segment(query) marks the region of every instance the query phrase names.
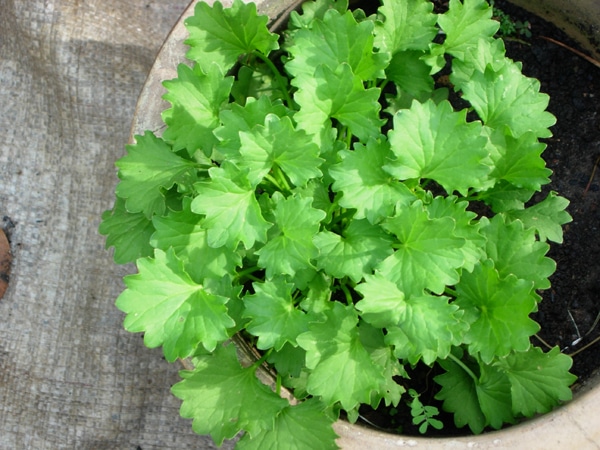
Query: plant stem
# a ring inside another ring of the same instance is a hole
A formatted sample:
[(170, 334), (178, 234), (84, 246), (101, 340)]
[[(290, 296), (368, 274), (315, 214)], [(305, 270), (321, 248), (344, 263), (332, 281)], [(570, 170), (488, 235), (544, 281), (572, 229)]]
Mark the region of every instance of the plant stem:
[(293, 109), (293, 101), (288, 91), (287, 86), (285, 79), (272, 61), (266, 56), (260, 52), (257, 51), (253, 53), (266, 64), (269, 68), (273, 74), (284, 96), (286, 105), (288, 108)]
[(479, 382), (478, 378), (471, 369), (467, 366), (458, 358), (451, 353), (448, 354), (449, 358), (462, 368), (474, 381), (477, 385)]
[(283, 189), (287, 192), (291, 192), (292, 189), (289, 184), (285, 175), (279, 166), (275, 164), (272, 169), (274, 175), (277, 180), (279, 185), (283, 187)]

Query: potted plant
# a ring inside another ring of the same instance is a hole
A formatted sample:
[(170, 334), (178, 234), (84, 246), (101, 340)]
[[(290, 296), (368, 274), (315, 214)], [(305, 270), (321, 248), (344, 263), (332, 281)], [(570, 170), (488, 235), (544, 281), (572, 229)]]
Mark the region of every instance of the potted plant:
[[(104, 214), (101, 228), (119, 263), (137, 260), (139, 273), (125, 278), (127, 288), (117, 301), (129, 331), (142, 332), (149, 347), (162, 346), (167, 360), (190, 359), (192, 365), (173, 392), (183, 400), (182, 415), (194, 419), (194, 430), (209, 434), (219, 443), (243, 430), (242, 448), (289, 440), (290, 448), (328, 448), (336, 446), (331, 424), (343, 410), (351, 422), (357, 419), (359, 405), (397, 404), (410, 388), (406, 370), (417, 365), (441, 365), (439, 397), (460, 426), (467, 425), (476, 433), (543, 412), (570, 398), (570, 359), (556, 350), (544, 353), (529, 343), (539, 326), (529, 318), (556, 265), (546, 256), (548, 241), (560, 242), (567, 201), (553, 193), (536, 205), (525, 204), (549, 180), (538, 138), (547, 137), (554, 120), (536, 81), (522, 76), (519, 65), (505, 57), (502, 42), (493, 38), (497, 26), (485, 1), (451, 1), (448, 12), (436, 16), (429, 1), (385, 1), (376, 14), (348, 10), (345, 1), (320, 0), (291, 15), (290, 25), (281, 38), (267, 29), (268, 18), (257, 14), (254, 4), (199, 3), (187, 22), (190, 66), (180, 64), (176, 78), (165, 83), (169, 105), (162, 115), (166, 126), (161, 138), (150, 132), (138, 136), (118, 165), (120, 179), (114, 208)], [(242, 336), (251, 341), (259, 351), (249, 366), (241, 365), (229, 339)], [(440, 425), (415, 395), (415, 419), (425, 427)], [(267, 364), (276, 371), (273, 389), (265, 387), (254, 375)], [(294, 392), (291, 401), (279, 397), (286, 388)]]

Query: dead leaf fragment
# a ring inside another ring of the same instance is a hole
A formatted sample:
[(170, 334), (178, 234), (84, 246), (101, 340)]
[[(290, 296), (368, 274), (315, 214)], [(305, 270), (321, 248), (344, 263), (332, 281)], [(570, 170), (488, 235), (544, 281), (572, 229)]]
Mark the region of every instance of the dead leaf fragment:
[(10, 250), (10, 246), (5, 234), (1, 228), (0, 231), (0, 299), (2, 298), (8, 286), (12, 257)]

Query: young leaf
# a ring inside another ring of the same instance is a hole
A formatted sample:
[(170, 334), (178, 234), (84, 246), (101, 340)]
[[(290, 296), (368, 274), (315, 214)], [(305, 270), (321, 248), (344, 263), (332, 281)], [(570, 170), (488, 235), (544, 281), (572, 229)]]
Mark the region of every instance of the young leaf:
[(373, 48), (373, 22), (368, 20), (357, 23), (352, 13), (348, 11), (343, 14), (334, 9), (330, 9), (325, 12), (323, 20), (315, 19), (311, 28), (300, 29), (293, 34), (292, 43), (287, 48), (292, 57), (285, 65), (286, 70), (296, 79), (291, 82), (298, 88), (315, 75), (315, 69), (322, 65), (328, 68), (330, 72), (334, 71), (342, 64), (347, 64), (359, 81), (373, 80), (384, 77), (383, 70), (387, 64), (389, 56), (384, 53), (374, 53)]
[(212, 247), (219, 247), (225, 245), (231, 249), (235, 249), (241, 240), (247, 249), (252, 248), (257, 240), (261, 242), (266, 242), (266, 233), (271, 225), (263, 217), (253, 189), (244, 173), (231, 163), (225, 163), (220, 167), (216, 167), (209, 169), (211, 180), (197, 183), (194, 186), (198, 194), (192, 202), (191, 207), (192, 212), (206, 215), (204, 226), (208, 232), (208, 244)]
[(559, 348), (555, 347), (547, 353), (543, 353), (541, 349), (533, 347), (526, 352), (514, 352), (506, 358), (501, 360), (496, 364), (499, 369), (505, 372), (511, 384), (511, 392), (513, 411), (517, 414), (522, 414), (529, 417), (537, 413), (546, 413), (561, 402), (570, 400), (573, 392), (568, 388), (577, 378), (569, 372), (572, 362), (570, 357), (560, 352)]
[(316, 0), (312, 2), (303, 2), (302, 7), (302, 15), (295, 11), (290, 14), (290, 22), (289, 26), (290, 30), (297, 28), (311, 28), (316, 19), (323, 20), (326, 12), (330, 9), (336, 9), (340, 14), (344, 14), (348, 9), (349, 4), (348, 0)]
[(293, 195), (286, 199), (280, 194), (272, 196), (276, 203), (274, 212), (276, 228), (274, 235), (266, 244), (255, 253), (259, 256), (258, 265), (266, 269), (267, 280), (278, 274), (286, 274), (294, 276), (298, 270), (312, 268), (312, 261), (317, 255), (317, 249), (312, 239), (319, 230), (319, 222), (325, 218), (325, 212), (312, 207), (312, 198), (303, 198)]
[(326, 413), (324, 405), (318, 399), (312, 398), (295, 405), (291, 405), (284, 408), (275, 419), (275, 424), (272, 430), (264, 430), (255, 437), (244, 435), (235, 448), (241, 450), (257, 450), (276, 449), (285, 447), (286, 450), (292, 450), (337, 449), (338, 447), (335, 441), (337, 437), (331, 425), (335, 422), (331, 416)]
[(127, 287), (116, 300), (117, 307), (127, 314), (124, 323), (124, 328), (131, 332), (144, 332), (144, 344), (150, 348), (162, 345), (167, 360), (171, 362), (178, 358), (184, 358), (192, 355), (200, 342), (209, 351), (214, 350), (218, 343), (223, 342), (229, 337), (226, 330), (234, 326), (235, 322), (227, 315), (227, 298), (210, 293), (201, 285), (195, 284), (184, 270), (183, 265), (171, 248), (167, 253), (157, 249), (154, 258), (142, 258), (137, 261), (139, 274), (125, 276), (124, 280)]
[(389, 173), (402, 180), (417, 178), (432, 179), (441, 184), (449, 195), (456, 190), (465, 196), (469, 188), (481, 188), (490, 170), (488, 166), (483, 163), (488, 154), (485, 145), (486, 139), (482, 135), (481, 123), (475, 122), (466, 123), (466, 110), (455, 112), (447, 100), (437, 104), (430, 100), (423, 104), (414, 101), (410, 109), (405, 111), (401, 110), (394, 117), (394, 128), (389, 134), (391, 148), (397, 159), (384, 166)]
[(171, 148), (167, 143), (147, 130), (143, 136), (135, 136), (136, 143), (126, 146), (128, 154), (115, 163), (119, 170), (118, 175), (121, 180), (116, 189), (117, 196), (125, 199), (125, 209), (131, 213), (142, 212), (149, 220), (154, 214), (161, 215), (166, 211), (165, 197), (162, 190), (170, 189), (175, 183), (190, 184), (195, 176), (193, 163), (174, 154)]
[(377, 268), (383, 276), (396, 283), (407, 296), (420, 296), (426, 288), (437, 294), (442, 293), (446, 285), (455, 285), (459, 280), (457, 269), (463, 266), (465, 262), (462, 249), (465, 244), (465, 240), (455, 235), (454, 231), (456, 224), (452, 218), (448, 217), (431, 219), (424, 204), (419, 200), (408, 207), (400, 208), (395, 215), (383, 223), (384, 228), (395, 235), (399, 241), (396, 251), (382, 262)]
[(134, 261), (138, 258), (153, 255), (153, 248), (148, 242), (154, 230), (152, 222), (142, 212), (134, 213), (128, 212), (125, 207), (125, 202), (121, 197), (116, 197), (113, 209), (105, 211), (102, 215), (102, 221), (99, 227), (99, 233), (106, 236), (105, 248), (114, 247), (114, 261), (118, 264), (123, 264)]
[(183, 203), (183, 209), (179, 211), (172, 211), (165, 217), (153, 217), (153, 223), (156, 230), (150, 240), (151, 245), (164, 251), (172, 247), (178, 257), (183, 261), (185, 270), (195, 282), (202, 283), (205, 278), (212, 278), (219, 279), (227, 275), (234, 276), (236, 267), (242, 264), (240, 255), (223, 246), (216, 248), (209, 246), (207, 232), (203, 227), (204, 216), (193, 213), (190, 206), (191, 200), (187, 197)]
[(295, 346), (297, 336), (307, 330), (308, 319), (305, 313), (295, 307), (292, 295), (294, 284), (287, 283), (281, 278), (275, 278), (263, 283), (253, 283), (255, 294), (244, 296), (245, 309), (243, 317), (251, 319), (245, 329), (251, 334), (258, 337), (257, 348), (264, 350), (272, 347), (278, 352), (287, 342)]
[(217, 65), (211, 65), (203, 71), (197, 65), (193, 70), (184, 64), (180, 64), (177, 69), (178, 75), (176, 79), (162, 82), (168, 92), (162, 97), (171, 103), (172, 107), (163, 111), (162, 117), (167, 126), (162, 138), (172, 143), (174, 152), (185, 148), (190, 157), (200, 148), (206, 156), (210, 156), (217, 141), (213, 133), (214, 128), (219, 124), (219, 113), (222, 106), (228, 99), (233, 81), (233, 77), (225, 77)]
[(528, 316), (536, 309), (536, 297), (533, 291), (533, 283), (517, 278), (512, 274), (501, 279), (491, 260), (487, 260), (476, 266), (472, 273), (463, 272), (460, 283), (456, 286), (457, 296), (455, 304), (465, 311), (465, 320), (470, 323), (470, 327), (464, 337), (464, 343), (469, 344), (469, 353), (474, 354), (479, 353), (483, 363), (489, 363), (496, 357), (504, 357), (514, 350), (519, 351), (526, 351), (530, 346), (529, 338), (539, 330), (539, 325)]
[(392, 156), (389, 143), (383, 136), (380, 140), (370, 139), (366, 145), (356, 143), (353, 151), (343, 150), (338, 153), (342, 159), (341, 163), (332, 166), (329, 171), (330, 175), (334, 178), (333, 189), (344, 194), (339, 201), (341, 207), (356, 209), (355, 219), (367, 218), (371, 223), (377, 223), (392, 214), (395, 206), (399, 201), (405, 205), (416, 198), (406, 185), (392, 178), (383, 168)]
[(245, 3), (241, 0), (234, 0), (232, 7), (224, 8), (220, 1), (213, 2), (212, 7), (205, 2), (200, 2), (196, 5), (193, 16), (186, 19), (184, 23), (189, 32), (189, 38), (184, 42), (191, 47), (185, 56), (199, 65), (206, 71), (211, 64), (216, 63), (223, 73), (228, 72), (237, 61), (240, 56), (257, 51), (265, 55), (278, 48), (277, 35), (270, 33), (267, 27), (268, 17), (264, 15), (258, 15), (255, 2)]
[(549, 244), (535, 240), (535, 233), (533, 229), (525, 229), (523, 223), (518, 220), (508, 223), (503, 214), (498, 214), (490, 221), (482, 219), (481, 233), (487, 238), (486, 250), (487, 256), (494, 261), (494, 265), (503, 279), (513, 273), (517, 278), (533, 281), (535, 289), (546, 289), (550, 287), (549, 276), (554, 272), (556, 265), (552, 259), (545, 257), (549, 249)]
[(339, 402), (345, 410), (351, 410), (361, 403), (369, 403), (372, 391), (377, 391), (381, 383), (385, 382), (381, 368), (374, 365), (366, 349), (361, 343), (357, 326), (358, 320), (356, 312), (352, 306), (344, 306), (340, 303), (334, 302), (329, 310), (325, 312), (326, 320), (322, 322), (313, 323), (309, 325), (309, 331), (298, 336), (297, 341), (299, 345), (307, 351), (306, 366), (313, 371), (308, 376), (308, 392), (314, 396), (320, 396), (324, 403), (329, 406)]
[(401, 1), (385, 0), (377, 13), (384, 19), (376, 23), (375, 32), (375, 45), (381, 51), (385, 50), (393, 55), (400, 51), (411, 50), (427, 50), (432, 40), (436, 35), (438, 31), (436, 27), (437, 15), (433, 13), (433, 3), (425, 0), (415, 0)]
[(329, 231), (322, 231), (312, 239), (319, 251), (317, 258), (317, 267), (324, 270), (328, 274), (340, 279), (348, 276), (355, 282), (359, 282), (365, 275), (370, 274), (376, 265), (392, 253), (391, 245), (393, 241), (380, 227), (371, 225), (367, 220), (353, 220), (341, 236)]
[(300, 109), (294, 117), (299, 127), (312, 134), (318, 134), (329, 119), (334, 118), (349, 129), (350, 133), (356, 136), (362, 141), (366, 141), (370, 138), (377, 138), (380, 134), (380, 128), (384, 122), (380, 119), (378, 114), (381, 106), (378, 100), (381, 90), (377, 88), (364, 89), (362, 80), (354, 74), (348, 64), (343, 63), (333, 69), (325, 65), (319, 65), (310, 78), (306, 78), (294, 96), (295, 101), (300, 105)]
[(552, 190), (544, 200), (528, 208), (524, 209), (508, 211), (507, 216), (512, 219), (517, 219), (522, 221), (526, 228), (534, 228), (539, 236), (540, 241), (549, 240), (558, 243), (563, 243), (563, 234), (562, 225), (572, 221), (572, 217), (565, 210), (569, 204), (568, 200), (559, 196)]
[(459, 0), (450, 0), (448, 11), (438, 17), (438, 23), (446, 35), (443, 45), (446, 52), (460, 59), (465, 59), (465, 52), (477, 44), (480, 39), (487, 39), (491, 40), (499, 27), (499, 23), (492, 19), (493, 10), (485, 0), (465, 0), (462, 2)]
[(193, 419), (192, 428), (197, 434), (210, 434), (217, 445), (221, 445), (224, 439), (231, 439), (241, 431), (245, 431), (252, 437), (257, 436), (265, 430), (272, 430), (274, 426), (274, 418), (288, 406), (288, 402), (277, 395), (268, 387), (260, 382), (255, 373), (257, 367), (242, 368), (237, 359), (234, 345), (218, 346), (212, 354), (195, 358), (195, 369), (191, 371), (181, 371), (180, 376), (184, 379), (171, 388), (172, 393), (183, 401), (180, 411), (181, 417)]
[(322, 177), (322, 173), (319, 168), (323, 161), (319, 156), (319, 148), (303, 130), (295, 130), (290, 117), (281, 118), (273, 114), (266, 115), (265, 126), (257, 126), (249, 131), (240, 131), (240, 158), (237, 164), (242, 168), (249, 168), (249, 179), (256, 185), (274, 166), (280, 167), (295, 186), (304, 186), (312, 178)]

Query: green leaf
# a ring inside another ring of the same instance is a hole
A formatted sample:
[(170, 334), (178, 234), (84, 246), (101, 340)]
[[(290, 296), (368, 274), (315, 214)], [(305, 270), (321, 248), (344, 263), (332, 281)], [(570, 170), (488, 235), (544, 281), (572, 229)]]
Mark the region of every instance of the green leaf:
[(234, 345), (218, 346), (213, 354), (199, 357), (195, 359), (196, 368), (192, 371), (181, 371), (180, 376), (184, 379), (171, 388), (172, 393), (183, 401), (180, 411), (181, 417), (193, 419), (192, 428), (197, 434), (210, 434), (217, 445), (221, 445), (224, 439), (231, 439), (241, 431), (245, 431), (252, 437), (257, 436), (265, 430), (272, 430), (274, 426), (274, 418), (285, 409), (289, 402), (281, 398), (258, 380), (255, 367), (242, 368), (237, 359)]
[(489, 363), (496, 357), (504, 357), (514, 350), (519, 351), (526, 351), (530, 346), (530, 337), (540, 329), (539, 325), (528, 316), (536, 309), (537, 302), (532, 282), (516, 278), (513, 274), (501, 279), (491, 260), (487, 260), (476, 266), (472, 273), (463, 272), (460, 283), (456, 286), (457, 296), (455, 304), (465, 311), (465, 320), (470, 323), (470, 327), (464, 337), (464, 343), (469, 344), (469, 350), (471, 354), (479, 353), (483, 362)]
[(192, 202), (191, 207), (192, 212), (206, 215), (204, 226), (208, 232), (208, 244), (212, 247), (219, 247), (224, 245), (235, 250), (241, 240), (246, 249), (252, 248), (257, 240), (264, 243), (267, 239), (267, 230), (272, 226), (263, 217), (257, 200), (254, 191), (247, 178), (236, 166), (230, 163), (225, 163), (220, 167), (209, 168), (210, 181), (200, 182), (194, 185), (197, 195)]
[(333, 69), (326, 65), (318, 66), (314, 74), (304, 80), (294, 95), (294, 99), (301, 106), (294, 118), (300, 128), (311, 134), (318, 134), (326, 123), (332, 118), (336, 119), (349, 129), (350, 133), (356, 136), (362, 141), (366, 141), (370, 138), (378, 138), (380, 134), (380, 128), (384, 122), (378, 117), (381, 106), (378, 101), (380, 94), (380, 88), (373, 88), (365, 89), (362, 80), (354, 74), (348, 64), (343, 63)]
[(407, 360), (412, 364), (416, 364), (421, 358), (425, 364), (430, 365), (437, 359), (447, 357), (453, 345), (460, 344), (467, 325), (461, 319), (462, 313), (455, 304), (448, 304), (448, 297), (440, 296), (423, 295), (408, 297), (405, 301), (404, 309), (396, 326), (387, 327), (386, 344), (394, 346), (394, 355), (400, 359)]
[(475, 264), (481, 260), (485, 255), (484, 247), (486, 239), (479, 232), (479, 223), (476, 219), (477, 215), (471, 211), (467, 211), (468, 201), (460, 201), (456, 196), (448, 196), (448, 197), (437, 196), (426, 206), (431, 219), (449, 217), (455, 221), (456, 225), (454, 233), (457, 236), (465, 239), (465, 245), (461, 248), (465, 259), (463, 268), (468, 271), (472, 271)]
[(212, 7), (205, 2), (200, 2), (196, 5), (193, 16), (187, 18), (184, 22), (189, 33), (189, 38), (184, 42), (191, 47), (185, 56), (205, 69), (216, 63), (224, 74), (231, 69), (241, 55), (248, 54), (257, 51), (265, 55), (278, 48), (277, 35), (270, 33), (267, 27), (268, 17), (264, 15), (258, 15), (255, 2), (245, 3), (240, 0), (234, 0), (232, 7), (224, 8), (220, 1), (213, 2)]
[(229, 104), (229, 109), (225, 109), (221, 111), (220, 116), (221, 125), (214, 130), (214, 134), (220, 141), (217, 147), (217, 151), (224, 156), (224, 158), (239, 159), (240, 155), (239, 151), (241, 146), (240, 136), (240, 132), (250, 132), (255, 127), (259, 125), (264, 125), (266, 117), (270, 114), (274, 114), (282, 118), (288, 112), (281, 102), (272, 102), (268, 96), (262, 96), (257, 99), (249, 98), (244, 106), (235, 103)]
[(245, 436), (237, 443), (236, 448), (240, 450), (272, 450), (281, 449), (284, 445), (287, 450), (337, 449), (338, 447), (335, 441), (337, 437), (332, 427), (334, 420), (326, 413), (324, 405), (316, 399), (312, 398), (296, 405), (285, 407), (275, 419), (275, 425), (273, 430), (264, 430), (255, 437)]
[(328, 274), (337, 278), (350, 277), (354, 282), (358, 282), (366, 275), (372, 273), (373, 268), (392, 253), (391, 245), (393, 240), (379, 227), (371, 225), (367, 220), (353, 220), (341, 236), (329, 231), (323, 231), (316, 235), (313, 240), (319, 251), (317, 258), (317, 267), (324, 270)]
[(530, 417), (537, 413), (546, 413), (562, 402), (572, 399), (572, 392), (569, 387), (577, 378), (568, 371), (572, 365), (572, 359), (567, 355), (561, 353), (558, 347), (555, 347), (547, 353), (536, 347), (532, 347), (526, 352), (514, 352), (505, 359), (499, 361), (497, 365), (499, 369), (505, 372), (510, 381), (513, 410), (516, 414), (521, 414)]
[[(386, 76), (395, 83), (401, 94), (407, 94), (413, 99), (424, 102), (432, 96), (434, 88), (434, 81), (430, 74), (431, 68), (422, 58), (425, 52), (417, 51), (403, 51), (395, 54), (386, 70)], [(406, 99), (403, 102), (408, 103), (406, 107), (408, 108), (411, 102)]]
[(342, 64), (350, 66), (352, 72), (360, 82), (384, 77), (383, 69), (387, 66), (389, 56), (384, 53), (374, 53), (373, 48), (374, 38), (373, 31), (374, 25), (372, 21), (366, 20), (358, 23), (350, 10), (342, 14), (334, 9), (330, 9), (325, 12), (323, 19), (316, 19), (310, 29), (306, 28), (296, 31), (293, 35), (292, 43), (286, 48), (293, 58), (285, 63), (285, 68), (294, 78), (291, 83), (297, 87), (304, 86), (306, 82), (315, 76), (315, 70), (322, 65), (328, 68), (330, 72), (334, 71)]
[(523, 222), (526, 228), (534, 228), (539, 236), (540, 241), (549, 240), (558, 243), (563, 243), (563, 236), (562, 225), (572, 221), (572, 217), (565, 210), (569, 204), (569, 200), (559, 196), (552, 190), (543, 201), (525, 209), (508, 211), (507, 216), (512, 219), (517, 219)]
[(131, 213), (126, 210), (125, 205), (125, 200), (119, 197), (116, 197), (113, 209), (105, 211), (102, 215), (102, 221), (99, 227), (99, 233), (106, 236), (105, 248), (114, 247), (114, 261), (118, 264), (123, 264), (135, 261), (139, 257), (149, 256), (153, 254), (153, 248), (148, 242), (154, 230), (152, 222), (142, 213)]
[(356, 290), (363, 296), (362, 300), (358, 301), (355, 306), (364, 321), (378, 328), (387, 328), (398, 324), (405, 315), (407, 306), (404, 293), (398, 288), (396, 284), (379, 274), (370, 276), (366, 276), (364, 282), (356, 286)]
[(185, 148), (190, 156), (194, 154), (200, 148), (206, 156), (210, 156), (217, 141), (213, 133), (214, 128), (219, 124), (219, 113), (221, 108), (228, 100), (233, 81), (233, 77), (225, 77), (219, 67), (212, 65), (206, 68), (204, 73), (197, 65), (193, 70), (184, 64), (179, 64), (177, 71), (179, 76), (175, 79), (162, 82), (168, 92), (162, 97), (171, 103), (172, 107), (163, 111), (162, 117), (167, 126), (163, 134), (165, 140), (172, 142), (174, 152)]
[(518, 64), (509, 61), (495, 72), (489, 65), (484, 72), (474, 71), (468, 81), (462, 85), (463, 98), (469, 101), (479, 116), (488, 127), (502, 131), (508, 127), (512, 136), (517, 138), (530, 131), (537, 137), (549, 138), (552, 134), (548, 128), (555, 124), (556, 118), (550, 113), (546, 111), (549, 101), (549, 96), (540, 92), (540, 82), (536, 79), (525, 77), (522, 73)]
[(293, 195), (285, 199), (280, 195), (273, 195), (273, 199), (276, 203), (274, 213), (276, 226), (268, 242), (255, 253), (259, 256), (258, 265), (266, 269), (267, 278), (271, 279), (274, 275), (281, 274), (295, 275), (297, 271), (313, 267), (311, 260), (317, 256), (317, 249), (312, 239), (319, 230), (319, 224), (326, 216), (325, 212), (312, 207), (312, 198), (303, 198)]
[(462, 249), (465, 244), (465, 240), (455, 235), (454, 231), (456, 224), (451, 217), (435, 218), (430, 218), (426, 208), (420, 200), (407, 207), (400, 208), (395, 215), (383, 223), (384, 228), (395, 235), (399, 240), (396, 251), (382, 262), (377, 268), (383, 276), (396, 283), (407, 296), (421, 296), (424, 289), (428, 289), (437, 294), (442, 293), (447, 285), (455, 285), (459, 280), (459, 275), (457, 270), (465, 264), (465, 260)]
[(329, 173), (334, 178), (333, 189), (344, 194), (339, 201), (341, 207), (356, 209), (355, 219), (367, 218), (371, 223), (377, 223), (392, 214), (395, 206), (399, 201), (405, 205), (416, 198), (406, 185), (394, 179), (382, 168), (392, 156), (388, 142), (383, 136), (380, 140), (370, 139), (366, 145), (356, 143), (353, 151), (343, 150), (338, 153), (342, 159), (340, 163), (331, 167)]
[(433, 13), (433, 3), (425, 0), (415, 0), (401, 1), (385, 0), (378, 10), (378, 15), (384, 19), (376, 23), (375, 32), (375, 45), (381, 51), (385, 50), (391, 54), (407, 50), (426, 50), (438, 31), (436, 27), (437, 15)]
[(128, 154), (115, 163), (119, 170), (118, 175), (121, 180), (116, 189), (117, 196), (125, 199), (125, 209), (131, 213), (142, 212), (149, 220), (154, 214), (161, 215), (166, 211), (166, 203), (163, 191), (171, 188), (174, 184), (179, 183), (188, 186), (195, 177), (193, 163), (180, 157), (173, 153), (169, 145), (149, 131), (142, 136), (135, 136), (136, 143), (125, 146)]
[(249, 179), (256, 185), (275, 166), (281, 168), (295, 186), (304, 186), (310, 179), (323, 176), (318, 167), (324, 162), (319, 157), (319, 148), (303, 130), (295, 130), (290, 117), (281, 118), (273, 114), (268, 114), (265, 120), (265, 126), (255, 126), (251, 131), (240, 131), (240, 158), (237, 164), (242, 168), (249, 168)]
[(462, 367), (451, 360), (439, 361), (446, 373), (437, 376), (433, 379), (443, 387), (435, 397), (435, 398), (443, 401), (444, 410), (454, 413), (454, 422), (457, 427), (468, 425), (473, 433), (480, 434), (487, 425), (497, 429), (505, 423), (513, 423), (515, 418), (512, 412), (512, 406), (509, 381), (505, 374), (492, 366), (479, 366), (481, 373), (478, 378), (474, 378)]
[(278, 352), (287, 342), (295, 346), (297, 336), (307, 330), (308, 319), (305, 313), (295, 307), (292, 295), (295, 285), (290, 283), (286, 283), (282, 278), (276, 278), (262, 283), (253, 283), (255, 294), (244, 296), (245, 311), (243, 317), (251, 319), (246, 328), (249, 333), (258, 337), (257, 348), (263, 350), (273, 348)]
[(172, 211), (165, 217), (153, 217), (153, 223), (156, 230), (150, 240), (152, 246), (166, 251), (171, 247), (184, 263), (185, 270), (195, 282), (202, 283), (205, 278), (212, 278), (219, 279), (228, 275), (233, 276), (237, 267), (242, 265), (241, 256), (226, 247), (216, 248), (209, 246), (207, 232), (203, 227), (204, 216), (193, 213), (190, 206), (191, 200), (185, 197), (182, 211)]
[(465, 196), (470, 188), (479, 188), (483, 186), (490, 169), (484, 162), (488, 154), (485, 145), (486, 139), (482, 134), (481, 124), (477, 122), (466, 122), (466, 110), (455, 112), (448, 100), (437, 104), (430, 100), (423, 104), (414, 101), (409, 110), (400, 110), (394, 117), (394, 128), (389, 134), (391, 148), (397, 159), (384, 166), (384, 169), (401, 180), (426, 178), (435, 180), (450, 194), (456, 190)]
[(144, 344), (151, 348), (162, 345), (166, 359), (171, 362), (178, 358), (184, 358), (192, 355), (200, 342), (209, 351), (214, 350), (217, 344), (228, 339), (227, 329), (236, 325), (227, 312), (227, 297), (211, 294), (201, 285), (194, 283), (184, 269), (183, 264), (177, 257), (172, 249), (165, 253), (157, 249), (153, 258), (142, 258), (137, 261), (139, 274), (125, 276), (124, 280), (127, 287), (116, 300), (117, 307), (127, 314), (124, 323), (125, 329), (131, 332), (144, 332)]
[(374, 365), (367, 351), (361, 342), (357, 326), (358, 318), (353, 306), (344, 306), (340, 303), (334, 302), (329, 310), (325, 312), (326, 320), (321, 323), (313, 323), (309, 325), (309, 331), (298, 336), (297, 341), (299, 345), (307, 351), (306, 362), (307, 368), (313, 371), (309, 373), (307, 389), (312, 396), (319, 396), (325, 404), (329, 406), (339, 402), (344, 409), (348, 411), (353, 409), (361, 403), (369, 403), (372, 392), (377, 391), (381, 383), (385, 382), (381, 368)]
[(534, 282), (534, 289), (546, 289), (550, 287), (549, 276), (556, 270), (556, 263), (551, 259), (544, 256), (550, 248), (547, 243), (536, 241), (534, 229), (525, 229), (523, 223), (518, 220), (508, 223), (503, 214), (498, 214), (490, 221), (482, 219), (481, 233), (487, 238), (486, 251), (488, 257), (494, 261), (494, 265), (502, 278), (513, 274), (518, 278)]
[(290, 22), (289, 27), (292, 31), (295, 28), (311, 28), (314, 23), (315, 19), (323, 20), (325, 13), (330, 9), (336, 9), (340, 14), (344, 14), (348, 9), (348, 0), (316, 0), (309, 2), (304, 2), (302, 5), (302, 15), (295, 11), (290, 14)]
[(499, 153), (499, 157), (494, 161), (496, 166), (489, 177), (499, 180), (504, 180), (520, 188), (524, 188), (537, 191), (541, 190), (541, 186), (550, 183), (549, 178), (552, 172), (546, 168), (546, 164), (541, 155), (546, 147), (546, 145), (539, 142), (533, 133), (526, 133), (522, 135), (517, 139), (498, 131), (492, 134), (491, 139), (492, 144)]
[(446, 52), (460, 59), (465, 59), (465, 54), (471, 47), (476, 46), (480, 39), (487, 39), (491, 40), (493, 36), (499, 28), (499, 23), (492, 19), (493, 10), (485, 0), (450, 0), (448, 11), (438, 17), (438, 23), (446, 35), (443, 45)]

